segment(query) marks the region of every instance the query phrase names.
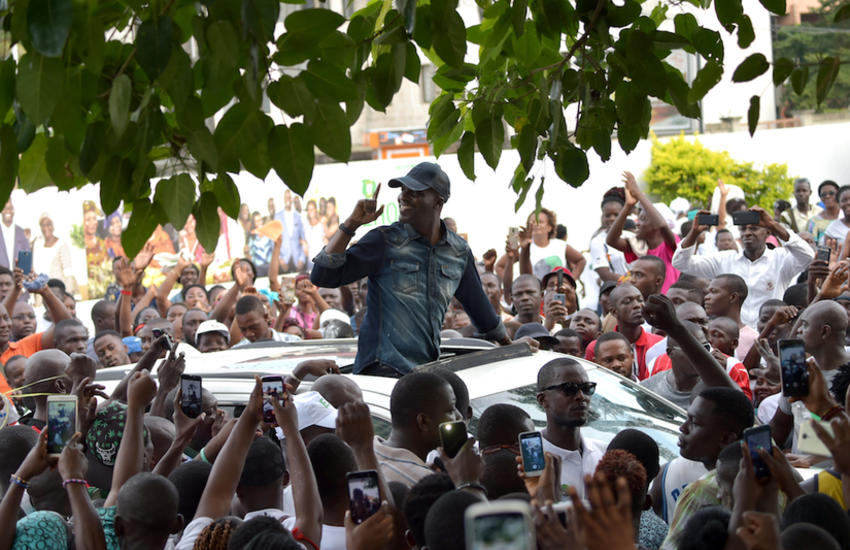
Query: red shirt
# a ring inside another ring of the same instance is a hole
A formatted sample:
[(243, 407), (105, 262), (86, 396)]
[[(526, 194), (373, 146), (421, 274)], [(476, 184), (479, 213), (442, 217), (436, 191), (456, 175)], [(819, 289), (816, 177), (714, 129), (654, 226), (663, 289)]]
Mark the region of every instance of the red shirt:
[[(636, 341), (632, 342), (632, 348), (634, 357), (637, 364), (637, 375), (639, 381), (648, 378), (649, 374), (645, 359), (647, 350), (664, 338), (661, 336), (648, 332), (641, 327), (641, 331), (640, 335)], [(595, 361), (595, 351), (596, 339), (588, 344), (585, 354), (585, 360)], [(618, 327), (614, 327), (616, 332)]]
[[(743, 364), (733, 357), (727, 356), (726, 369), (727, 373), (730, 377), (742, 390), (751, 401), (752, 399), (752, 391), (750, 385), (750, 380), (746, 369)], [(653, 375), (672, 368), (671, 360), (666, 353), (657, 357), (653, 367)]]

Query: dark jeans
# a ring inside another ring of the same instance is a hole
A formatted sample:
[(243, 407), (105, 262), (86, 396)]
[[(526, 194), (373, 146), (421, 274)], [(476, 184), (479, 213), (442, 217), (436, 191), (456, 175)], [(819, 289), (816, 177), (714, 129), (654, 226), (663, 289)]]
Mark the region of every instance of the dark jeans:
[(400, 378), (403, 374), (388, 365), (382, 364), (378, 362), (373, 362), (357, 374), (396, 378)]

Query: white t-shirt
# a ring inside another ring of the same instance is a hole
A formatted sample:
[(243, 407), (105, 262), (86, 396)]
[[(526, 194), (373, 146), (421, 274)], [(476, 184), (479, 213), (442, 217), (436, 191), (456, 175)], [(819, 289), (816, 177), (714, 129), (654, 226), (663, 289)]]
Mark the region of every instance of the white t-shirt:
[(681, 457), (677, 457), (671, 461), (662, 469), (660, 481), (663, 501), (662, 518), (669, 525), (673, 518), (678, 499), (689, 484), (700, 478), (708, 472), (703, 463)]
[(529, 251), (532, 268), (534, 274), (538, 279), (542, 279), (544, 275), (552, 271), (553, 267), (565, 266), (565, 260), (566, 242), (558, 239), (550, 239), (549, 244), (545, 247), (541, 247), (537, 245), (532, 241)]
[(583, 437), (581, 450), (573, 451), (561, 448), (553, 444), (544, 437), (543, 442), (544, 452), (548, 452), (561, 458), (561, 471), (562, 499), (566, 499), (566, 489), (570, 486), (574, 486), (580, 498), (585, 498), (584, 474), (593, 475), (597, 465), (606, 451), (607, 446), (602, 442)]
[[(284, 333), (269, 329), (272, 334), (272, 338), (267, 341), (282, 342), (292, 342), (301, 341), (301, 338), (296, 335), (288, 333)], [(245, 346), (251, 343), (247, 338), (244, 338), (231, 347), (234, 348)]]
[(616, 275), (625, 275), (628, 271), (628, 266), (623, 252), (613, 247), (608, 246), (606, 242), (607, 232), (600, 232), (590, 240), (590, 246), (591, 266), (593, 270), (604, 267), (609, 267)]
[(842, 245), (847, 234), (850, 230), (847, 225), (843, 222), (841, 216), (840, 218), (831, 222), (827, 227), (824, 236), (827, 238), (836, 239), (840, 245)]
[(175, 548), (175, 550), (192, 550), (197, 539), (201, 533), (209, 524), (213, 523), (214, 519), (207, 517), (196, 517), (186, 526), (180, 539)]

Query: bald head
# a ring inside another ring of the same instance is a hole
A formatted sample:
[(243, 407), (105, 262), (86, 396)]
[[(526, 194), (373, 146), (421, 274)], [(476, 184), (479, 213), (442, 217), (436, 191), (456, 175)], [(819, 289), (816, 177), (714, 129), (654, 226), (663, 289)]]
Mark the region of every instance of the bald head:
[(337, 374), (330, 374), (319, 377), (313, 384), (311, 390), (317, 392), (334, 407), (338, 409), (345, 403), (354, 402), (363, 400), (362, 392), (357, 384), (353, 381), (345, 376)]
[(165, 539), (168, 535), (183, 526), (178, 514), (178, 493), (173, 484), (165, 477), (153, 473), (143, 472), (132, 476), (122, 487), (119, 492), (117, 506), (117, 516), (121, 518), (122, 526), (127, 530), (139, 529), (150, 530), (154, 529), (160, 532), (148, 534), (155, 535), (161, 535)]
[(848, 315), (844, 308), (836, 302), (831, 300), (825, 300), (814, 303), (803, 311), (803, 315), (810, 325), (817, 327), (827, 325), (831, 328), (832, 334), (843, 339), (848, 325)]
[[(63, 352), (55, 349), (38, 351), (27, 359), (25, 370), (25, 384), (29, 385), (28, 392), (49, 394), (56, 393), (67, 394), (71, 388), (69, 379), (66, 374), (66, 370), (70, 362), (70, 357)], [(35, 399), (46, 401), (46, 396), (39, 396)]]
[(512, 285), (512, 289), (516, 286), (521, 283), (531, 284), (535, 286), (539, 290), (541, 289), (541, 285), (540, 281), (537, 277), (532, 274), (522, 274), (513, 280)]
[(630, 283), (621, 283), (611, 291), (609, 299), (614, 308), (624, 297), (630, 297), (637, 293), (641, 293), (635, 286)]

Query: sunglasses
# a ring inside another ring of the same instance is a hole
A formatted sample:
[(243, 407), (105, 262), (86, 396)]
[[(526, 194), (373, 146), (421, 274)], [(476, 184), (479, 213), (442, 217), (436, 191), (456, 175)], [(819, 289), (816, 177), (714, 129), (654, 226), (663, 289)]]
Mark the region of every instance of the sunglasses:
[(556, 390), (560, 391), (567, 396), (571, 396), (576, 395), (580, 390), (585, 396), (590, 396), (595, 393), (597, 385), (595, 382), (585, 382), (580, 384), (572, 382), (567, 382), (546, 387), (541, 391)]

